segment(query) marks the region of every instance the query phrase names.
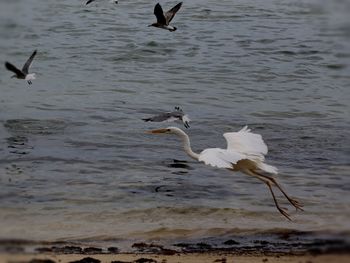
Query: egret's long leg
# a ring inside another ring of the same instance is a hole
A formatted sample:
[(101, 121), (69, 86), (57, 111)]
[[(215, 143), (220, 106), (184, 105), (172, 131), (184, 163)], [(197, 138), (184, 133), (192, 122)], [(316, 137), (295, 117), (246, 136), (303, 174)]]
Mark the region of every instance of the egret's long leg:
[(275, 205), (279, 212), (283, 215), (288, 219), (292, 221), (289, 214), (286, 211), (286, 210), (280, 207), (277, 200), (272, 188), (273, 182), (271, 182), (271, 180), (262, 176), (259, 174), (255, 173), (255, 172), (250, 170), (246, 170), (245, 172), (250, 175), (257, 178), (262, 181), (268, 186), (273, 198)]
[(281, 208), (278, 203), (274, 193), (272, 189), (271, 184), (270, 182), (266, 182), (266, 183), (269, 188), (272, 195), (273, 199), (275, 203), (276, 208), (278, 209), (281, 214), (285, 216), (285, 217), (291, 221), (292, 221), (289, 214), (284, 210), (286, 209)]
[(262, 174), (255, 171), (253, 173), (257, 174), (258, 175), (271, 181), (281, 192), (292, 205), (298, 210), (305, 211), (302, 208), (303, 205), (296, 200), (288, 196), (288, 195), (279, 184), (276, 180), (275, 178), (265, 175)]

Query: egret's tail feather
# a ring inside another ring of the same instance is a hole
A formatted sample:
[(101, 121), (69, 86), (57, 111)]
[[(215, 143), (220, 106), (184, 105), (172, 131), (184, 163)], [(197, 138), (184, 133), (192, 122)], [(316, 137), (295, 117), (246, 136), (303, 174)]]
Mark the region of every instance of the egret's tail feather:
[(263, 163), (259, 163), (258, 166), (259, 169), (265, 172), (272, 174), (278, 174), (278, 169), (275, 167), (274, 166)]

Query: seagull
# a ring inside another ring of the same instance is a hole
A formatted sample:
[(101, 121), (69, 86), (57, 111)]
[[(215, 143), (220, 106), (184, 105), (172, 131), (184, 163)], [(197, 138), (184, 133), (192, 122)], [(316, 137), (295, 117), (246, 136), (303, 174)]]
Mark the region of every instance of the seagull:
[(208, 148), (199, 153), (192, 152), (189, 136), (183, 131), (176, 127), (170, 127), (148, 131), (147, 133), (156, 134), (174, 134), (181, 138), (185, 152), (192, 158), (198, 161), (203, 162), (208, 165), (219, 168), (225, 168), (231, 171), (235, 172), (239, 171), (253, 177), (258, 179), (267, 185), (270, 191), (276, 207), (279, 212), (288, 219), (291, 220), (290, 216), (285, 209), (280, 207), (272, 188), (273, 186), (277, 187), (289, 202), (293, 206), (297, 209), (303, 211), (302, 206), (297, 200), (290, 197), (283, 189), (274, 177), (270, 176), (272, 174), (277, 175), (277, 168), (264, 162), (268, 149), (260, 134), (253, 133), (246, 126), (237, 132), (228, 132), (223, 135), (227, 142), (227, 149), (215, 148)]
[[(118, 4), (118, 0), (110, 0), (111, 4), (112, 3)], [(86, 3), (86, 5), (91, 4), (89, 3), (96, 1), (94, 0), (88, 0)]]
[(182, 4), (182, 2), (179, 3), (171, 9), (165, 13), (164, 13), (162, 8), (160, 4), (158, 2), (155, 6), (154, 11), (154, 15), (156, 16), (157, 20), (157, 22), (150, 25), (148, 26), (152, 26), (168, 30), (172, 32), (176, 30), (178, 28), (169, 25), (169, 24), (174, 17), (176, 13), (180, 8)]
[(146, 122), (162, 122), (167, 121), (165, 122), (170, 122), (178, 120), (182, 121), (186, 129), (190, 127), (189, 123), (190, 121), (188, 115), (184, 114), (184, 113), (180, 107), (175, 107), (174, 111), (170, 112), (161, 113), (161, 114), (148, 118), (144, 118), (141, 120), (144, 120)]
[(16, 74), (11, 77), (12, 78), (25, 79), (28, 83), (30, 85), (32, 84), (32, 80), (36, 79), (35, 78), (35, 73), (33, 73), (29, 74), (29, 67), (30, 67), (35, 56), (37, 52), (37, 50), (35, 50), (26, 62), (23, 67), (22, 70), (19, 69), (12, 64), (8, 62), (5, 62), (5, 65), (6, 69)]

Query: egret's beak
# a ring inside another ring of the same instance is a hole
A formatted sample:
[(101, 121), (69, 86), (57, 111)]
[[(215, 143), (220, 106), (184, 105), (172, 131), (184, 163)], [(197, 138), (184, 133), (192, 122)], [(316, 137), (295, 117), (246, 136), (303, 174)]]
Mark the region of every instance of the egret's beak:
[(150, 130), (145, 133), (152, 134), (160, 134), (168, 132), (167, 131), (167, 129), (157, 129), (153, 130)]

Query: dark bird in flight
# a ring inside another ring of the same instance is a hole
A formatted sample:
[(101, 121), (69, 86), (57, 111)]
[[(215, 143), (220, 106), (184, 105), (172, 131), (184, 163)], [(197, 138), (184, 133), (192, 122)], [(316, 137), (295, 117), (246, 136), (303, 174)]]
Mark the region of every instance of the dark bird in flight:
[(191, 127), (189, 125), (190, 120), (188, 116), (189, 115), (184, 114), (184, 113), (180, 107), (175, 107), (175, 110), (171, 112), (167, 112), (159, 114), (149, 118), (145, 118), (141, 120), (144, 120), (146, 122), (170, 122), (179, 120), (182, 121), (186, 129), (187, 128)]
[(26, 62), (23, 67), (22, 70), (18, 69), (17, 67), (10, 63), (6, 61), (5, 64), (6, 69), (16, 74), (11, 77), (12, 78), (14, 78), (23, 79), (27, 81), (30, 86), (35, 78), (35, 73), (33, 73), (29, 74), (29, 68), (31, 65), (34, 58), (37, 53), (37, 50), (35, 50)]
[(169, 24), (174, 17), (175, 15), (182, 5), (182, 2), (179, 3), (168, 11), (164, 13), (162, 8), (160, 4), (158, 2), (156, 5), (154, 9), (154, 15), (156, 16), (157, 20), (157, 22), (150, 25), (148, 26), (152, 26), (168, 30), (172, 32), (176, 30), (178, 28), (169, 25)]

